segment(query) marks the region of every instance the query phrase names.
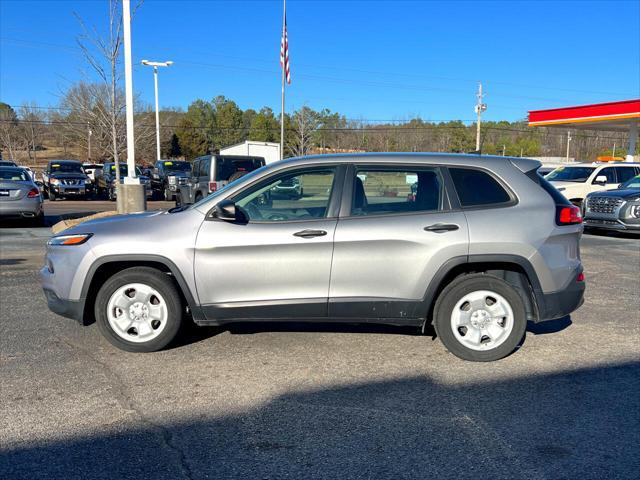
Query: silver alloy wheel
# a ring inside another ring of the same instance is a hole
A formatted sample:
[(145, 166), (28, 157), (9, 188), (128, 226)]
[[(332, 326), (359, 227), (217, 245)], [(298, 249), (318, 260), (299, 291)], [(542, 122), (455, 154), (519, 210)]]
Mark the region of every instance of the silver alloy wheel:
[(508, 301), (498, 293), (486, 290), (470, 292), (457, 302), (451, 314), (451, 327), (455, 337), (461, 344), (470, 349), (478, 351), (487, 351), (496, 348), (507, 340), (513, 329), (514, 323), (514, 316), (512, 308)]
[(109, 299), (107, 307), (107, 316), (110, 327), (120, 337), (130, 342), (139, 343), (147, 342), (157, 337), (164, 329), (167, 323), (168, 313), (167, 305), (161, 294), (149, 285), (138, 283), (131, 283), (118, 288)]

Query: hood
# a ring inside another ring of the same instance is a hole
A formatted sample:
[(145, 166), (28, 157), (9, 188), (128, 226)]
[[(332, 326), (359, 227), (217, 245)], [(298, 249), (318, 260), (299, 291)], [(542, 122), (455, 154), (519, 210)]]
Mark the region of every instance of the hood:
[(585, 182), (577, 182), (557, 181), (550, 181), (551, 184), (557, 189), (561, 191), (565, 189), (567, 189), (579, 187), (584, 186)]
[(50, 175), (51, 178), (62, 179), (86, 179), (87, 175), (83, 173), (78, 172), (78, 173), (63, 172), (57, 173), (59, 172), (52, 172)]
[(155, 210), (129, 214), (115, 215), (106, 217), (98, 218), (84, 222), (64, 231), (65, 234), (107, 232), (116, 227), (125, 226), (125, 228), (135, 230), (148, 224), (146, 220), (156, 216), (165, 214), (167, 212), (160, 210)]
[(620, 189), (597, 192), (590, 193), (588, 197), (595, 197), (593, 196), (602, 197), (611, 197), (627, 199), (640, 198), (640, 189), (634, 189)]
[(191, 173), (186, 171), (168, 171), (166, 175), (167, 177), (171, 176), (180, 177), (190, 177)]

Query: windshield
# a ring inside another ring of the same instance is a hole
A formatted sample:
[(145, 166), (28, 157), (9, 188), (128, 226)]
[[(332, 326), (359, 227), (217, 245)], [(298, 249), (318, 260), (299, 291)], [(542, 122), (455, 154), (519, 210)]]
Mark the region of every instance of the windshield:
[[(128, 165), (125, 163), (120, 163), (119, 165), (120, 175), (123, 176), (127, 176), (128, 172)], [(115, 173), (116, 169), (116, 168), (115, 164), (110, 164), (109, 170), (113, 173)], [(143, 175), (139, 167), (136, 166), (136, 174), (139, 176)]]
[(620, 185), (619, 189), (640, 189), (640, 175), (638, 175), (632, 178)]
[(26, 171), (15, 169), (8, 169), (0, 168), (0, 180), (23, 181), (27, 181), (31, 180), (27, 177)]
[(544, 177), (549, 181), (556, 181), (579, 182), (585, 182), (594, 171), (596, 167), (570, 167), (560, 166)]
[(187, 171), (185, 172), (191, 171), (191, 163), (187, 162), (179, 161), (164, 161), (163, 164), (165, 169), (169, 171)]
[(57, 173), (84, 173), (82, 166), (78, 163), (74, 163), (68, 162), (62, 163), (52, 163), (50, 166), (50, 171)]

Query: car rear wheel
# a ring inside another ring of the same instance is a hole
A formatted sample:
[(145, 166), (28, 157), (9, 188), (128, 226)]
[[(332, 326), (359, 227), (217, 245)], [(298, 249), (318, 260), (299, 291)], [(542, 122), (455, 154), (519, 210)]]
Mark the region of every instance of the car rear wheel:
[(521, 343), (524, 337), (526, 328), (526, 314), (523, 300), (513, 287), (500, 278), (484, 274), (470, 274), (455, 280), (443, 290), (436, 303), (434, 310), (434, 325), (438, 336), (449, 351), (460, 358), (471, 361), (492, 361), (500, 359), (512, 353)]
[(176, 337), (182, 321), (182, 306), (179, 294), (171, 278), (163, 272), (149, 267), (134, 267), (122, 271), (109, 278), (98, 292), (95, 304), (95, 313), (96, 321), (101, 332), (109, 342), (120, 349), (132, 352), (152, 352), (162, 349)]
[(56, 196), (56, 195), (52, 190), (50, 187), (47, 192), (48, 194), (48, 199), (51, 201), (55, 201), (57, 197)]

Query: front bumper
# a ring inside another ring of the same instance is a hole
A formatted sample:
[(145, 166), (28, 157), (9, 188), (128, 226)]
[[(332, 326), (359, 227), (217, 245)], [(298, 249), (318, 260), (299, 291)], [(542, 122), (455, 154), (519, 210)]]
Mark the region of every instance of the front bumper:
[(568, 315), (579, 308), (584, 303), (585, 282), (576, 280), (579, 274), (583, 272), (581, 267), (574, 272), (568, 284), (562, 289), (555, 292), (543, 293), (536, 295), (538, 310), (538, 320), (542, 321), (558, 319)]
[(51, 290), (44, 288), (43, 291), (47, 301), (48, 307), (52, 312), (67, 318), (73, 319), (80, 323), (83, 323), (84, 301), (83, 299), (75, 301), (60, 298)]
[(618, 231), (622, 231), (635, 232), (640, 233), (640, 225), (626, 224), (621, 221), (617, 219), (608, 219), (594, 218), (586, 217), (583, 222), (585, 227), (609, 230)]
[(77, 196), (83, 196), (89, 194), (93, 192), (93, 185), (79, 185), (75, 186), (59, 185), (53, 185), (49, 188), (55, 193), (60, 196), (68, 197)]

